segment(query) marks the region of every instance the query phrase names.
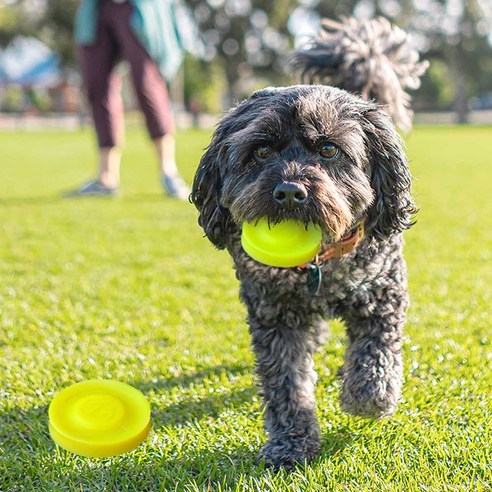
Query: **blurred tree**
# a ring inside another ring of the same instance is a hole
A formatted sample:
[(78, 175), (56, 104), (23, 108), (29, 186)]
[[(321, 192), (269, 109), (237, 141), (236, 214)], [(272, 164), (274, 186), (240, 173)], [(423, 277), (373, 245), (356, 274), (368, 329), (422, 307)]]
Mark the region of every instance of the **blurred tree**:
[(217, 113), (221, 112), (224, 106), (224, 102), (222, 98), (226, 84), (224, 73), (218, 63), (214, 62), (206, 62), (190, 55), (186, 55), (184, 65), (184, 101), (187, 108), (190, 112), (198, 114), (202, 112), (213, 113)]
[(75, 12), (81, 0), (11, 0), (7, 3), (0, 3), (0, 43), (3, 47), (10, 42), (12, 38), (19, 35), (34, 36), (45, 43), (52, 49), (60, 55), (63, 66), (74, 66), (75, 59), (72, 35)]
[[(0, 46), (5, 46), (17, 35), (31, 36), (38, 32), (39, 24), (41, 18), (43, 14), (43, 8), (44, 1), (32, 0), (12, 0), (5, 2), (0, 1)], [(41, 6), (41, 11), (36, 7)]]
[(240, 97), (251, 89), (244, 84), (254, 74), (260, 75), (266, 73), (270, 75), (275, 71), (280, 74), (282, 70), (282, 56), (288, 49), (291, 43), (287, 25), (290, 14), (296, 5), (296, 0), (186, 0), (195, 21), (199, 27), (204, 44), (204, 60), (211, 60), (218, 56), (224, 71), (227, 83), (226, 101), (229, 105), (233, 99)]
[(480, 76), (488, 66), (490, 70), (490, 58), (492, 54), (492, 3), (488, 0), (413, 0), (413, 12), (411, 16), (402, 20), (402, 24), (408, 24), (409, 29), (415, 31), (419, 37), (423, 49), (427, 51), (429, 56), (443, 61), (448, 69), (448, 79), (454, 90), (454, 106), (457, 116), (457, 121), (462, 123), (467, 121), (468, 109), (468, 99), (480, 89), (480, 82), (484, 78)]
[(46, 0), (45, 8), (41, 23), (40, 38), (44, 42), (60, 55), (62, 66), (75, 66), (76, 62), (75, 57), (76, 52), (73, 41), (73, 35), (74, 19), (80, 0)]
[(412, 106), (417, 111), (425, 110), (428, 111), (447, 111), (452, 110), (453, 106), (454, 94), (453, 88), (449, 82), (449, 71), (446, 63), (438, 58), (429, 59), (430, 63), (429, 68), (423, 78), (421, 87), (414, 96)]

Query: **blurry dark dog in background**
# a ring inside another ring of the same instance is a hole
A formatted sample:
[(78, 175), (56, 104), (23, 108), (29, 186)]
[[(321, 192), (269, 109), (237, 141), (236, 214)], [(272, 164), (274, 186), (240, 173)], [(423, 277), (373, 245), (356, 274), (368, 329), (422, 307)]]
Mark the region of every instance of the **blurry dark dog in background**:
[[(220, 249), (227, 248), (233, 259), (240, 286), (240, 295), (248, 310), (248, 321), (256, 358), (256, 369), (265, 405), (265, 427), (269, 437), (260, 454), (268, 465), (289, 467), (312, 458), (319, 452), (321, 441), (315, 410), (315, 375), (312, 356), (322, 340), (324, 319), (341, 318), (346, 323), (348, 344), (341, 374), (340, 402), (344, 411), (364, 417), (380, 418), (394, 413), (401, 393), (402, 377), (401, 339), (408, 301), (405, 263), (402, 254), (402, 232), (410, 226), (416, 210), (410, 194), (411, 178), (401, 140), (384, 108), (368, 99), (378, 90), (366, 80), (359, 91), (363, 98), (340, 89), (323, 85), (303, 85), (259, 91), (230, 111), (219, 124), (195, 175), (191, 198), (199, 212), (199, 223), (212, 243)], [(260, 264), (247, 255), (241, 245), (241, 225), (264, 217), (275, 223), (288, 219), (315, 224), (322, 230), (323, 242), (319, 255), (308, 264), (292, 268), (278, 268)], [(408, 99), (400, 92), (397, 97), (389, 87), (381, 91), (393, 108), (389, 112), (402, 124), (408, 125)], [(311, 77), (334, 73), (331, 67), (314, 68), (314, 61), (304, 65), (304, 73)], [(314, 50), (297, 53), (297, 67), (303, 60), (311, 60)], [(354, 67), (355, 80), (363, 76)]]

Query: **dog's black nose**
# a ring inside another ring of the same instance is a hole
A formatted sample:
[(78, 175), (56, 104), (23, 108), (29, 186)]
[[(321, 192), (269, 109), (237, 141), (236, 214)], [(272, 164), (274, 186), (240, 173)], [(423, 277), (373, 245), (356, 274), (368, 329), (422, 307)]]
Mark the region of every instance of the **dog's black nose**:
[(293, 182), (283, 182), (274, 187), (273, 196), (274, 200), (284, 208), (291, 210), (301, 205), (306, 201), (308, 194), (306, 188), (302, 184)]

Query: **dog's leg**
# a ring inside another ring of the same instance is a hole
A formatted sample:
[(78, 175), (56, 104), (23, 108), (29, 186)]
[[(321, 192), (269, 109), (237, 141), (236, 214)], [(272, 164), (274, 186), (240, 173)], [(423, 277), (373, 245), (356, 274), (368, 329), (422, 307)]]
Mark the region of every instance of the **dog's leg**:
[(340, 395), (340, 399), (343, 410), (354, 415), (372, 418), (380, 418), (391, 415), (396, 409), (401, 394), (402, 378), (401, 338), (405, 317), (405, 310), (394, 312), (383, 317), (351, 318), (347, 320), (349, 343), (346, 353), (344, 365), (341, 370), (342, 384)]
[(259, 377), (265, 404), (265, 428), (270, 438), (261, 451), (259, 458), (264, 458), (268, 466), (291, 468), (296, 463), (307, 461), (318, 453), (320, 445), (320, 433), (315, 411), (314, 389), (317, 376), (313, 368), (313, 355), (319, 342), (320, 328), (307, 328), (307, 322), (303, 327), (298, 313), (291, 315), (295, 320), (292, 324), (284, 321), (283, 326), (268, 326), (261, 320), (250, 319), (250, 326), (257, 365), (257, 373)]

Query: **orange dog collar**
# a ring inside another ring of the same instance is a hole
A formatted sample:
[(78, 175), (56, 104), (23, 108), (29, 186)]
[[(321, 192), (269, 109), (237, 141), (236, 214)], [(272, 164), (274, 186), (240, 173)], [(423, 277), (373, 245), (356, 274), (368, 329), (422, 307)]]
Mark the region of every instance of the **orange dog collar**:
[(327, 261), (332, 258), (339, 258), (355, 250), (358, 245), (364, 236), (364, 222), (362, 221), (353, 229), (339, 241), (325, 246), (319, 254), (310, 262), (301, 265), (296, 268), (310, 269), (314, 266), (321, 266)]

